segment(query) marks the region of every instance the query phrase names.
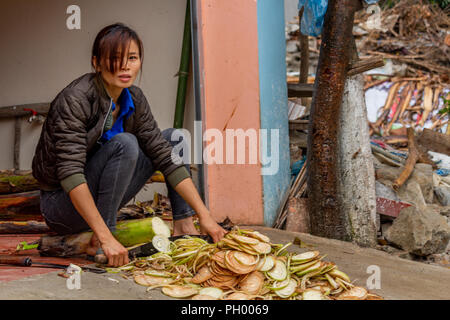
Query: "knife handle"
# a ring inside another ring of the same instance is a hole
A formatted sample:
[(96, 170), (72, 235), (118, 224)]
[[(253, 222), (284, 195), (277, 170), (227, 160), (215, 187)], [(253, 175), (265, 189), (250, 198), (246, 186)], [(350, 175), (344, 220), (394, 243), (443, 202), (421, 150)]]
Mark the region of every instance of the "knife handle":
[(95, 254), (94, 260), (96, 263), (101, 264), (106, 264), (108, 263), (108, 259), (106, 255), (104, 254), (97, 254), (96, 256)]
[(32, 262), (31, 258), (30, 257), (18, 256), (4, 255), (0, 255), (0, 264), (16, 265), (21, 266), (31, 266)]

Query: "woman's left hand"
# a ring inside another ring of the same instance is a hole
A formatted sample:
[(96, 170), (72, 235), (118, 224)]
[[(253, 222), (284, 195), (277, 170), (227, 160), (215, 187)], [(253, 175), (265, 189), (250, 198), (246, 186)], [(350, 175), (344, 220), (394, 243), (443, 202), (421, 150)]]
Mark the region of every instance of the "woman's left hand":
[(214, 221), (210, 215), (207, 215), (200, 218), (199, 217), (199, 222), (201, 230), (202, 233), (209, 234), (212, 238), (214, 242), (218, 242), (219, 241), (224, 237), (227, 232), (220, 226)]

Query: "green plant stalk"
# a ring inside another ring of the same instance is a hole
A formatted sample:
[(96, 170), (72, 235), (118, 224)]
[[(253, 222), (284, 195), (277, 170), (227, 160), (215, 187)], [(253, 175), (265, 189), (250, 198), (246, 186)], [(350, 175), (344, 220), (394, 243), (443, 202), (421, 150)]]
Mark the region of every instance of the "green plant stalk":
[(23, 241), (18, 244), (16, 248), (16, 251), (21, 251), (37, 249), (39, 245), (39, 244), (31, 242), (29, 245), (26, 241)]
[(131, 220), (120, 222), (116, 225), (116, 230), (112, 232), (114, 236), (122, 245), (126, 247), (135, 245), (141, 243), (145, 243), (151, 241), (154, 235), (156, 234), (153, 229), (152, 222), (152, 218), (145, 218), (147, 219)]

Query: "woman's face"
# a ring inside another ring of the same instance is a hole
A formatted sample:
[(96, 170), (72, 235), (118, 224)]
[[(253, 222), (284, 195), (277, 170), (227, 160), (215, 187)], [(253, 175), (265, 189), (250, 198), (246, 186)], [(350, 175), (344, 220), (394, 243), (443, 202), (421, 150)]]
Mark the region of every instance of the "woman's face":
[(101, 71), (101, 74), (104, 81), (110, 94), (113, 92), (127, 88), (131, 86), (134, 82), (138, 74), (141, 67), (141, 62), (139, 48), (136, 42), (133, 39), (130, 44), (129, 48), (124, 56), (124, 61), (120, 62), (120, 52), (117, 52), (117, 58), (114, 60), (118, 67), (115, 69), (117, 70), (115, 74), (111, 73), (105, 65), (109, 63), (109, 59), (105, 59), (105, 62), (101, 64), (101, 67), (96, 64), (97, 68), (96, 67), (97, 71)]

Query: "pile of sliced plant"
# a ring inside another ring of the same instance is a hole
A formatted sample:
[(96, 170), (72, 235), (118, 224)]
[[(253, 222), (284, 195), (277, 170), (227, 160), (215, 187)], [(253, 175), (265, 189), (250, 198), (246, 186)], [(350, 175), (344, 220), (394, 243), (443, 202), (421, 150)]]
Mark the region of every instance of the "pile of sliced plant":
[(165, 295), (176, 298), (189, 298), (195, 300), (276, 300), (378, 300), (382, 297), (369, 293), (366, 289), (352, 284), (350, 278), (333, 263), (323, 261), (324, 257), (317, 251), (310, 251), (297, 254), (286, 251), (291, 243), (284, 245), (271, 243), (268, 237), (256, 231), (240, 229), (236, 227), (223, 238), (223, 240), (215, 244), (211, 244), (199, 238), (185, 237), (170, 243), (168, 252), (160, 252), (151, 256), (133, 261), (128, 265), (118, 269), (125, 271), (133, 276), (135, 282), (146, 287), (150, 290), (160, 287)]

